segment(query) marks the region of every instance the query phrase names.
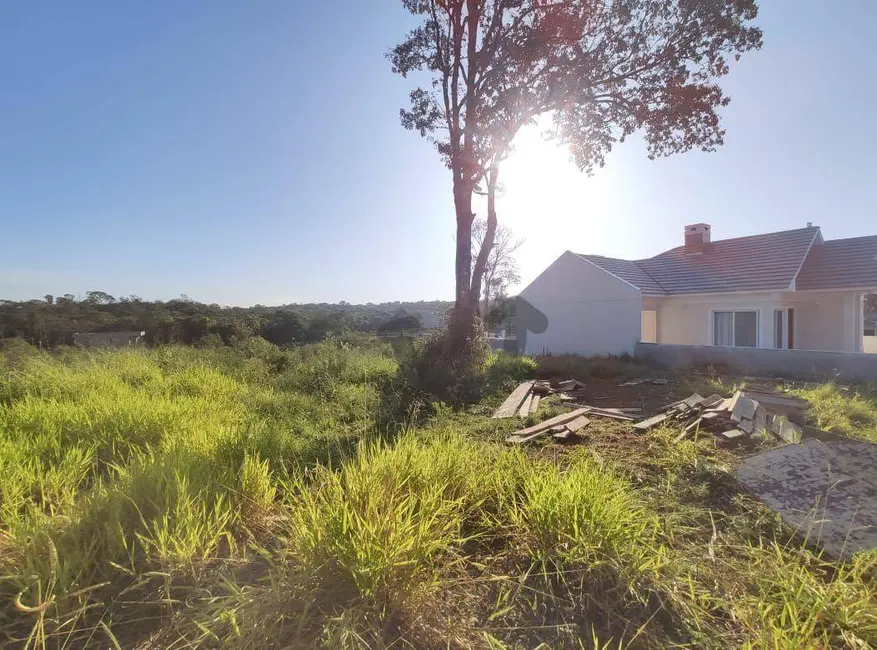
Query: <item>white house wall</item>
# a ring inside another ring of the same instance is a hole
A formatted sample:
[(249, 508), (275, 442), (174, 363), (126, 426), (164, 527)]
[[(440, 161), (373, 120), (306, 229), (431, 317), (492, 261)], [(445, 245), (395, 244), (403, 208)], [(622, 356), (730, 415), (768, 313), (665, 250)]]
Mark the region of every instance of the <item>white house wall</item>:
[[(577, 354), (585, 356), (628, 353), (632, 354), (641, 334), (642, 297), (639, 289), (595, 266), (570, 252), (566, 252), (520, 293), (519, 298), (526, 301), (547, 317), (547, 328), (542, 332), (527, 331), (523, 349), (528, 354)], [(519, 341), (521, 335), (519, 322), (518, 327)]]
[[(849, 351), (845, 327), (844, 310), (845, 306), (844, 293), (834, 295), (825, 295), (803, 296), (803, 300), (796, 301), (791, 305), (795, 308), (796, 330), (795, 347), (801, 349)], [(850, 322), (849, 327), (854, 327)]]
[(690, 345), (712, 345), (712, 323), (711, 312), (715, 310), (758, 310), (758, 347), (773, 348), (774, 310), (792, 307), (795, 311), (794, 347), (800, 349), (856, 352), (862, 350), (861, 328), (856, 327), (857, 319), (861, 319), (861, 307), (855, 308), (862, 295), (853, 293), (812, 293), (781, 292), (757, 294), (718, 294), (702, 296), (678, 296), (656, 299), (657, 321), (657, 342), (662, 343)]

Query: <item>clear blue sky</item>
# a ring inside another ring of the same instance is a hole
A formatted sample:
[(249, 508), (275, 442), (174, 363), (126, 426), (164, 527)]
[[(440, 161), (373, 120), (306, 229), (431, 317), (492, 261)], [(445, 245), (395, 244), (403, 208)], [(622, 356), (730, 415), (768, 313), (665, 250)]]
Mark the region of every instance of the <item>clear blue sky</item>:
[[(409, 83), (391, 74), (384, 55), (411, 23), (398, 1), (211, 0), (7, 2), (0, 5), (0, 298), (14, 299), (95, 290), (165, 299), (184, 293), (198, 300), (234, 304), (435, 299), (453, 297), (453, 215), (449, 176), (425, 141), (399, 127), (398, 110), (406, 101)], [(527, 239), (520, 256), (524, 284), (566, 249), (624, 257), (648, 256), (681, 243), (683, 224), (707, 220), (716, 239), (818, 223), (827, 238), (877, 234), (877, 130), (874, 126), (877, 86), (876, 3), (871, 0), (771, 0), (760, 3), (765, 47), (744, 59), (725, 81), (733, 103), (723, 112), (727, 144), (714, 154), (693, 153), (651, 162), (636, 138), (621, 146), (593, 178), (578, 173), (560, 150), (541, 142), (535, 130), (522, 135), (519, 150), (503, 171), (508, 192), (499, 202), (499, 217)]]

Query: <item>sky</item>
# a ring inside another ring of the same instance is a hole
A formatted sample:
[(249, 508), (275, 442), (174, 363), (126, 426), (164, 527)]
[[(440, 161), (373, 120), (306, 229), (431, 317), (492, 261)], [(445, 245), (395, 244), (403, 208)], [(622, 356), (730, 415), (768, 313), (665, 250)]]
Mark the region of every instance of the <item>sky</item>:
[[(303, 0), (186, 0), (54, 2), (0, 2), (0, 300), (97, 291), (163, 300), (185, 294), (197, 300), (234, 305), (453, 299), (454, 222), (450, 176), (427, 141), (401, 127), (398, 115), (412, 83), (392, 74), (384, 55), (413, 24), (398, 0), (307, 2)], [(692, 152), (650, 162), (638, 137), (619, 146), (592, 177), (578, 172), (564, 150), (543, 141), (538, 127), (523, 131), (501, 173), (507, 191), (497, 201), (499, 219), (525, 240), (518, 255), (523, 287), (565, 250), (636, 259), (682, 244), (684, 224), (710, 222), (713, 240), (819, 224), (826, 239), (877, 234), (877, 129), (873, 128), (877, 92), (877, 43), (872, 39), (877, 9), (874, 0), (763, 0), (758, 23), (764, 31), (764, 48), (745, 57), (722, 82), (733, 101), (722, 113), (727, 143), (715, 153)]]

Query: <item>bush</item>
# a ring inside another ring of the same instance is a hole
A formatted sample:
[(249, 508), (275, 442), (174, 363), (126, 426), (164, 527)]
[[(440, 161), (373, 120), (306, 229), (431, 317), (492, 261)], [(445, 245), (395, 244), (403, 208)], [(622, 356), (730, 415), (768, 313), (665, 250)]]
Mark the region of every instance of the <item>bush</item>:
[(535, 377), (538, 366), (537, 362), (529, 357), (509, 354), (501, 351), (492, 354), (490, 359), (487, 380), (491, 389), (501, 390), (512, 382), (518, 382)]
[(424, 394), (434, 401), (444, 401), (459, 405), (471, 403), (478, 400), (484, 392), (487, 373), (491, 356), (491, 351), (480, 319), (467, 317), (465, 313), (455, 312), (450, 315), (446, 328), (433, 333), (423, 341), (416, 343), (413, 350), (403, 362), (403, 374), (406, 381), (416, 392)]

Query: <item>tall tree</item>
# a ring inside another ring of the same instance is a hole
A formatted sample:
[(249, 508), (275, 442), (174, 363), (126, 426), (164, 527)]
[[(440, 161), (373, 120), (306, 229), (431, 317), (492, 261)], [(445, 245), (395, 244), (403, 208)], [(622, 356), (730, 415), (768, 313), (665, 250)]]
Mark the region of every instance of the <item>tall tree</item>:
[(496, 225), (492, 246), (485, 248), (484, 243), (487, 233), (487, 220), (476, 218), (473, 223), (472, 232), (472, 241), (473, 257), (477, 257), (481, 250), (487, 250), (488, 252), (483, 274), (481, 297), (481, 314), (485, 316), (489, 313), (491, 301), (504, 297), (507, 288), (520, 280), (519, 271), (515, 256), (516, 252), (525, 241), (517, 238), (511, 229), (501, 223)]
[[(724, 141), (717, 110), (729, 102), (717, 81), (729, 71), (728, 61), (761, 46), (761, 31), (751, 23), (757, 16), (756, 0), (401, 0), (404, 7), (422, 21), (389, 54), (393, 71), (402, 75), (424, 71), (431, 82), (410, 92), (411, 108), (400, 110), (402, 125), (432, 140), (451, 172), (457, 231), (455, 270), (457, 306), (476, 311), (484, 270), (497, 225), (493, 203), (500, 165), (519, 129), (542, 114), (552, 114), (553, 135), (569, 146), (573, 160), (585, 172), (602, 165), (611, 147), (636, 131), (643, 131), (650, 158), (696, 149), (713, 150)], [(479, 181), (487, 185), (488, 211), (485, 238), (472, 266), (472, 196)]]

